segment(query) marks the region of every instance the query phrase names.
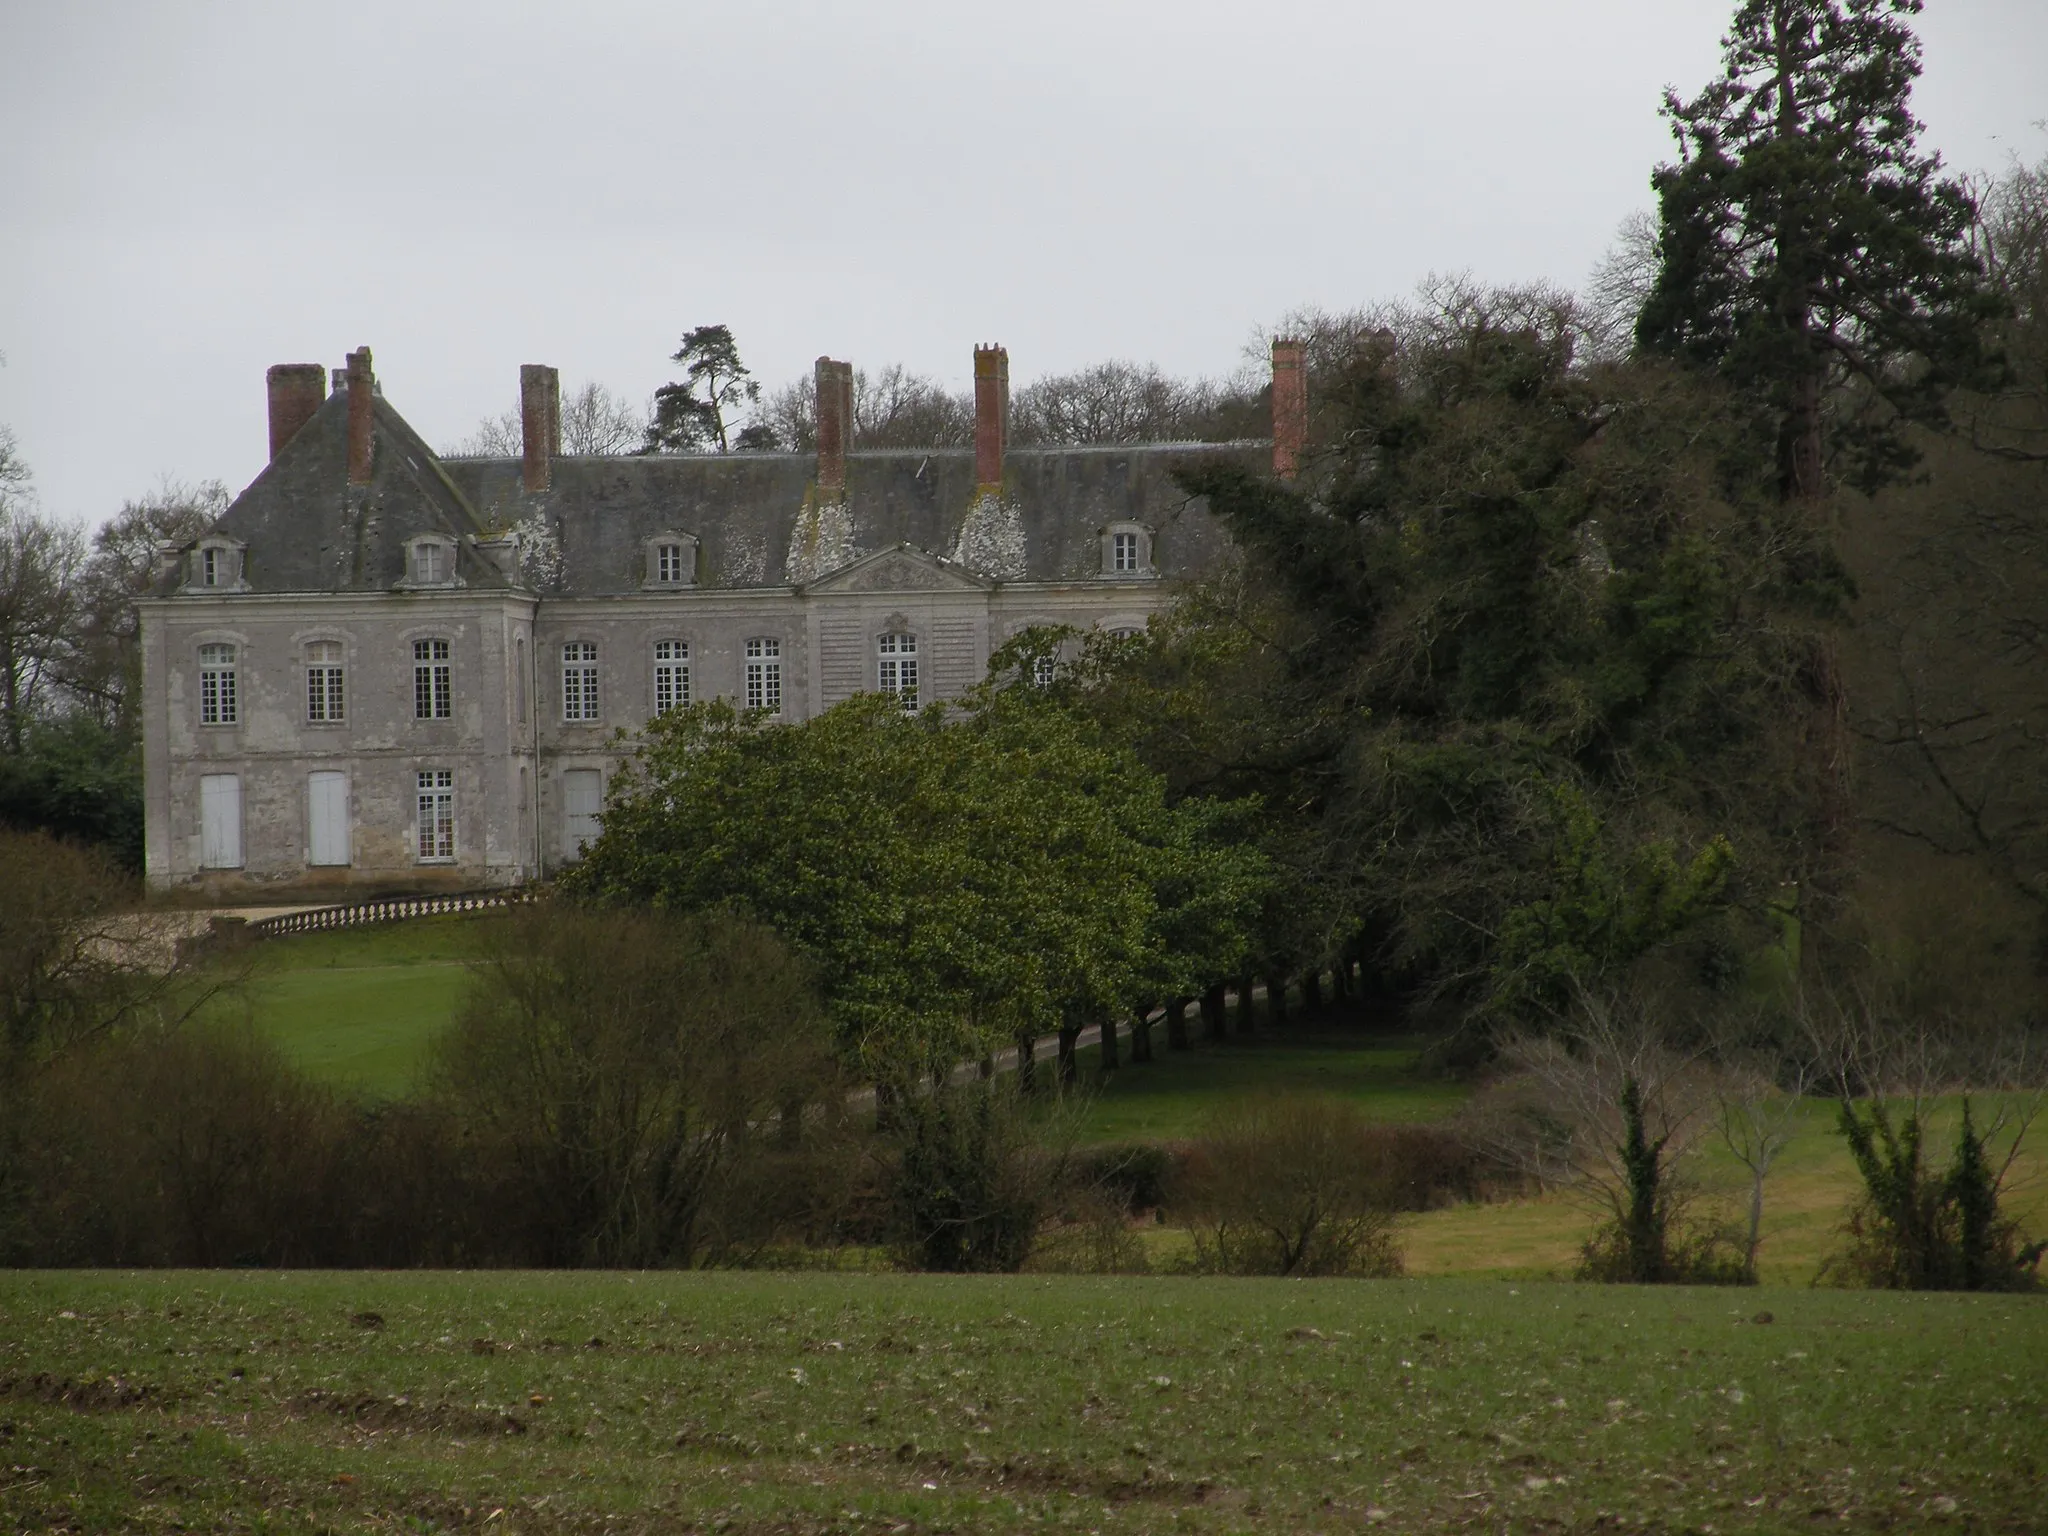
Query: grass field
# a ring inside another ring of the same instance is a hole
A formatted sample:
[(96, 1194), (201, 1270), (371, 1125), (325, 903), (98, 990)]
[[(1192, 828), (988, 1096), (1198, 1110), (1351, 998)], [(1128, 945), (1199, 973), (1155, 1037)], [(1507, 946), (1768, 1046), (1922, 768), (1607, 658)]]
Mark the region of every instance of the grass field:
[(1296, 1282), (781, 1275), (158, 1275), (0, 1275), (0, 1517), (9, 1529), (959, 1532), (1056, 1528), (1101, 1531), (1889, 1530), (2038, 1531), (2048, 1454), (2048, 1306), (2037, 1300), (1802, 1291), (1726, 1292), (1440, 1282)]
[(433, 1036), (453, 1018), (471, 958), (486, 920), (453, 916), (263, 941), (252, 950), (256, 970), (247, 987), (221, 1004), (222, 1012), (247, 1019), (281, 1046), (290, 1059), (316, 1077), (368, 1098), (400, 1097), (413, 1087)]

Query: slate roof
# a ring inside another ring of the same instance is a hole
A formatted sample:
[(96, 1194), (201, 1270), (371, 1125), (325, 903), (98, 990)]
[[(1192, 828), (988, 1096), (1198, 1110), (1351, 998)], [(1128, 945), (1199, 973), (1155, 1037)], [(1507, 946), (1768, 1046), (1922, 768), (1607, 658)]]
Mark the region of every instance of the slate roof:
[[(598, 596), (642, 591), (645, 542), (661, 532), (687, 533), (699, 541), (698, 588), (780, 587), (821, 573), (789, 570), (792, 533), (816, 495), (814, 455), (774, 453), (555, 458), (548, 491), (527, 495), (518, 458), (439, 458), (382, 397), (376, 398), (372, 484), (363, 489), (346, 485), (346, 397), (338, 391), (231, 505), (215, 529), (248, 545), (246, 579), (257, 592), (389, 591), (405, 574), (405, 539), (429, 530), (478, 538), (513, 529), (522, 535), (524, 582), (549, 595)], [(1228, 544), (1223, 527), (1173, 481), (1174, 467), (1222, 458), (1262, 470), (1270, 464), (1270, 444), (1254, 442), (1018, 448), (1006, 454), (1004, 498), (1024, 533), (1020, 565), (1000, 575), (1032, 581), (1085, 580), (1101, 573), (1100, 533), (1112, 521), (1133, 520), (1153, 529), (1153, 566), (1164, 577), (1188, 576), (1215, 564)], [(977, 493), (972, 449), (857, 450), (847, 457), (847, 559), (902, 544), (951, 556)], [(457, 571), (470, 587), (506, 587), (509, 579), (465, 541)], [(530, 551), (551, 543), (560, 559), (535, 561)]]

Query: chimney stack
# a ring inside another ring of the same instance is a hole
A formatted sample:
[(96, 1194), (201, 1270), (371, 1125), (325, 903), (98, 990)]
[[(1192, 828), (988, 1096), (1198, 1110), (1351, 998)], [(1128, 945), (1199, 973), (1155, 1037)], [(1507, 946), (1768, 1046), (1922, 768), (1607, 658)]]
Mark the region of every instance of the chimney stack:
[(999, 345), (977, 346), (974, 353), (976, 478), (978, 494), (1000, 494), (1002, 489), (1008, 401), (1008, 363), (1006, 350)]
[(1275, 339), (1271, 349), (1271, 411), (1274, 473), (1281, 479), (1293, 479), (1298, 474), (1306, 448), (1308, 432), (1308, 400), (1304, 342), (1297, 339)]
[(347, 479), (350, 486), (366, 486), (370, 483), (373, 461), (373, 400), (374, 382), (370, 348), (363, 346), (348, 354), (345, 381), (347, 393)]
[(326, 371), (321, 364), (300, 364), (273, 365), (267, 372), (269, 457), (273, 460), (317, 411), (325, 399)]
[(821, 500), (844, 500), (846, 484), (846, 456), (852, 431), (852, 363), (820, 357), (815, 362), (817, 483)]
[(530, 494), (546, 491), (550, 488), (552, 460), (561, 452), (561, 424), (559, 374), (553, 366), (526, 363), (520, 370), (523, 489)]

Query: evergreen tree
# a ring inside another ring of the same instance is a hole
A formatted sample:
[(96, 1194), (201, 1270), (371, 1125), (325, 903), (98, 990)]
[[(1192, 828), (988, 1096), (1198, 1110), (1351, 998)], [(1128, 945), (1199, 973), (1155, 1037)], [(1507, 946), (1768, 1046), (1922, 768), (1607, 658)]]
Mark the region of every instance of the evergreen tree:
[[(649, 422), (642, 452), (683, 452), (711, 448), (723, 454), (733, 446), (729, 417), (734, 410), (760, 400), (760, 386), (740, 357), (730, 327), (720, 324), (697, 327), (686, 333), (671, 360), (685, 366), (685, 379), (664, 385), (655, 392), (653, 419)], [(759, 446), (749, 430), (738, 435), (741, 447)]]
[(1920, 67), (1920, 46), (1908, 22), (1921, 0), (1743, 0), (1723, 43), (1724, 74), (1689, 101), (1667, 92), (1665, 107), (1681, 156), (1652, 176), (1660, 203), (1659, 271), (1638, 322), (1637, 339), (1648, 348), (1713, 368), (1769, 411), (1777, 430), (1781, 494), (1802, 500), (1825, 494), (1831, 454), (1848, 482), (1869, 489), (1898, 477), (1916, 457), (1901, 428), (1908, 422), (1943, 424), (1945, 392), (1958, 383), (1980, 383), (1996, 371), (1979, 338), (2001, 308), (1966, 240), (1975, 212), (1963, 183), (1939, 177), (1940, 157), (1919, 152), (1908, 96)]

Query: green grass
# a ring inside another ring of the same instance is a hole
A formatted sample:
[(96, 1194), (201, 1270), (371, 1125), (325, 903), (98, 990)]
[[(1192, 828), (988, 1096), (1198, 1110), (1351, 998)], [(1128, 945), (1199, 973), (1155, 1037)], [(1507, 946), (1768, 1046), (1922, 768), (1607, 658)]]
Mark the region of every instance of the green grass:
[(1253, 1093), (1320, 1093), (1348, 1099), (1375, 1120), (1412, 1121), (1436, 1119), (1450, 1113), (1469, 1095), (1466, 1087), (1416, 1071), (1421, 1040), (1352, 1029), (1298, 1030), (1237, 1037), (1184, 1052), (1166, 1050), (1162, 1030), (1154, 1028), (1155, 1060), (1143, 1065), (1126, 1063), (1101, 1081), (1098, 1052), (1093, 1048), (1077, 1053), (1077, 1079), (1090, 1087), (1091, 1099), (1081, 1117), (1080, 1136), (1085, 1142), (1185, 1139), (1199, 1134), (1206, 1119), (1223, 1101)]
[(414, 1087), (432, 1038), (453, 1019), (473, 954), (488, 918), (451, 917), (427, 919), (261, 941), (251, 952), (255, 969), (246, 987), (219, 1005), (222, 1015), (244, 1018), (279, 1044), (289, 1059), (316, 1078), (368, 1098), (400, 1097)]
[(709, 1274), (569, 1275), (13, 1274), (0, 1277), (0, 1513), (7, 1529), (770, 1532), (1551, 1530), (2036, 1529), (2048, 1462), (2048, 1304), (2014, 1298), (1520, 1286), (1474, 1282), (1295, 1282)]

